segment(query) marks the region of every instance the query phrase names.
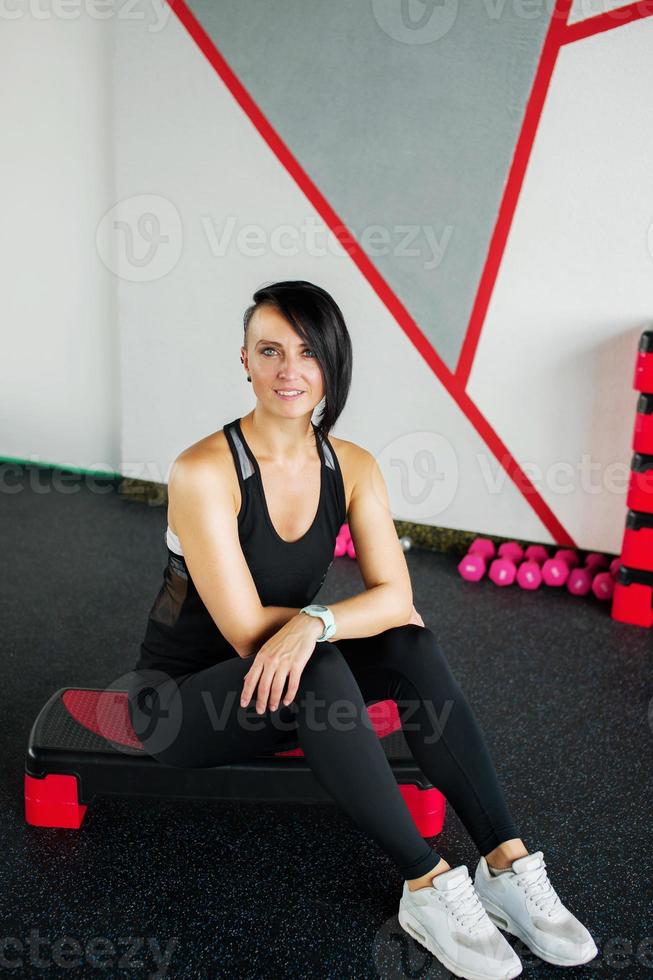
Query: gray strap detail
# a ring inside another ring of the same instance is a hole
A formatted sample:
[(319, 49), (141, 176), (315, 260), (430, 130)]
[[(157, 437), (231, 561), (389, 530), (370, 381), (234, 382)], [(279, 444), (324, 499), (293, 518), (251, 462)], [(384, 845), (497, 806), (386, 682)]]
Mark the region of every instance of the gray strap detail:
[(235, 426), (230, 430), (235, 444), (242, 478), (246, 479), (254, 474), (254, 468)]
[(330, 468), (335, 471), (335, 465), (330, 447), (323, 438), (321, 443), (324, 455), (326, 465)]

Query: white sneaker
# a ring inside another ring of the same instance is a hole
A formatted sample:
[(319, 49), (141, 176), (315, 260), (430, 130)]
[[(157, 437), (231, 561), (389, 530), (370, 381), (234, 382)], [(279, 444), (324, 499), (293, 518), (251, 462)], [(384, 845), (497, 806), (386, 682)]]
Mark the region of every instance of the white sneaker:
[(497, 926), (522, 940), (529, 949), (546, 962), (561, 966), (573, 966), (586, 963), (597, 955), (597, 947), (589, 931), (563, 904), (549, 880), (541, 850), (512, 861), (511, 869), (497, 876), (491, 876), (485, 858), (481, 856), (475, 872), (475, 887), (486, 910)]
[(516, 977), (522, 970), (521, 961), (508, 942), (490, 920), (479, 899), (466, 866), (460, 865), (434, 877), (430, 885), (411, 891), (405, 881), (400, 902), (398, 918), (403, 929), (430, 952), (454, 975), (472, 980), (504, 979)]

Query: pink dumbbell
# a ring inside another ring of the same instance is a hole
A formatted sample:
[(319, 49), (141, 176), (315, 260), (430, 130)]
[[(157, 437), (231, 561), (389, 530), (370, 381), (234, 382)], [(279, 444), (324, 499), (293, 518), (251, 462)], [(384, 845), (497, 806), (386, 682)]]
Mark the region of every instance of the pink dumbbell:
[(478, 581), (485, 575), (486, 569), (486, 558), (481, 554), (473, 553), (469, 550), (466, 555), (462, 558), (457, 567), (461, 577), (467, 581)]
[(464, 556), (458, 565), (458, 570), (461, 576), (468, 581), (478, 581), (484, 576), (487, 569), (487, 563), (495, 554), (495, 545), (490, 539), (479, 537), (474, 540), (469, 547), (467, 554)]
[(526, 549), (524, 555), (525, 561), (532, 561), (541, 566), (549, 557), (548, 549), (544, 546), (535, 544), (536, 545), (529, 545)]
[(591, 568), (596, 572), (608, 568), (610, 563), (606, 555), (601, 553), (591, 552), (587, 554), (585, 561), (585, 567)]
[[(605, 566), (607, 559), (602, 555), (591, 553), (586, 560), (584, 567), (572, 568), (567, 583), (567, 589), (572, 595), (579, 596), (587, 595), (591, 590), (599, 599), (606, 599), (611, 598), (614, 588), (614, 577), (609, 571), (601, 571)], [(608, 578), (603, 577), (599, 578), (599, 574)]]
[(611, 599), (614, 593), (615, 581), (610, 571), (599, 571), (595, 576), (592, 583), (592, 591), (599, 600), (605, 601)]
[(517, 566), (522, 560), (524, 556), (524, 552), (522, 547), (516, 542), (513, 541), (509, 542), (505, 542), (500, 545), (498, 551), (498, 557), (510, 560)]
[(514, 562), (509, 558), (498, 557), (491, 562), (489, 573), (489, 577), (491, 581), (498, 586), (502, 587), (512, 585), (515, 580), (517, 572), (517, 567)]
[(469, 547), (467, 554), (472, 555), (478, 555), (485, 559), (486, 562), (495, 556), (495, 545), (489, 538), (476, 538)]
[(556, 587), (561, 587), (565, 585), (570, 574), (571, 568), (575, 566), (578, 562), (578, 557), (575, 552), (567, 549), (561, 549), (556, 552), (554, 557), (546, 560), (542, 566), (542, 576), (543, 580), (547, 586)]
[(577, 551), (570, 549), (558, 549), (553, 556), (555, 560), (561, 560), (571, 569), (580, 565), (580, 557)]
[(517, 570), (516, 580), (520, 588), (527, 590), (535, 590), (540, 587), (542, 580), (542, 574), (540, 566), (538, 562), (534, 560), (525, 560), (519, 566)]
[(516, 579), (518, 586), (526, 590), (536, 590), (543, 582), (541, 568), (542, 564), (550, 557), (547, 548), (542, 545), (529, 545), (524, 552), (524, 559), (518, 567)]
[(518, 573), (517, 567), (523, 558), (524, 552), (522, 547), (515, 541), (509, 542), (504, 542), (499, 546), (498, 553), (498, 557), (492, 562), (489, 572), (489, 578), (498, 586), (503, 587), (513, 585)]
[(611, 562), (609, 570), (612, 576), (616, 579), (621, 565), (621, 557), (617, 556)]
[(345, 522), (341, 527), (336, 538), (334, 553), (334, 557), (339, 557), (347, 554), (354, 559), (355, 551), (349, 527)]
[(591, 589), (594, 572), (591, 568), (583, 567), (576, 567), (571, 569), (566, 583), (569, 593), (578, 597), (586, 595)]

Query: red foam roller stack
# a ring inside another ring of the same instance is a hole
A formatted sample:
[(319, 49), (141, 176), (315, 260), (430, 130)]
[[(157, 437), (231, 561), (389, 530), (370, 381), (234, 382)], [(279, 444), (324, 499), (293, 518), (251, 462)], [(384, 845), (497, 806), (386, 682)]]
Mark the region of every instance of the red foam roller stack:
[(631, 473), (626, 504), (628, 508), (625, 525), (620, 564), (614, 584), (612, 599), (612, 617), (618, 621), (647, 628), (653, 627), (653, 329), (641, 333), (635, 368), (633, 388), (640, 393), (637, 401), (632, 443), (634, 453), (631, 463)]
[(653, 513), (653, 455), (637, 454), (632, 457), (628, 494), (626, 504), (629, 510)]
[(647, 393), (653, 392), (653, 331), (646, 331), (641, 335), (636, 363), (633, 386), (636, 391)]

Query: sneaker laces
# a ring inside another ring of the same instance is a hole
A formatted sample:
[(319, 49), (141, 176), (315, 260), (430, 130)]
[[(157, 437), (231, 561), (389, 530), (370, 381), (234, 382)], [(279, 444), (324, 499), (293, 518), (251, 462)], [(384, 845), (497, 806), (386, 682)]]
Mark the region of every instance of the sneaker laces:
[(449, 909), (460, 922), (471, 933), (483, 926), (493, 925), (474, 887), (471, 877), (467, 875), (458, 886), (438, 893), (443, 896)]
[(522, 884), (527, 894), (541, 910), (551, 917), (556, 910), (562, 903), (549, 878), (544, 863), (541, 868), (530, 871), (525, 871), (518, 874), (518, 882)]

